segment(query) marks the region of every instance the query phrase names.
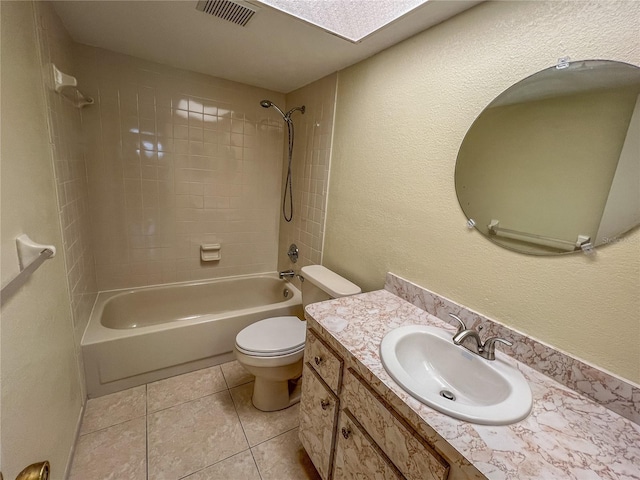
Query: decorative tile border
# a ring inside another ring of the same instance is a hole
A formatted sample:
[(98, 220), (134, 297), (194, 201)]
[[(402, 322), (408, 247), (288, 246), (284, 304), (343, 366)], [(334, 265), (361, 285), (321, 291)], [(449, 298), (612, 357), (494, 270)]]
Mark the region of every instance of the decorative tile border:
[(640, 386), (621, 379), (541, 342), (518, 332), (418, 285), (389, 272), (386, 277), (385, 290), (390, 292), (442, 320), (455, 326), (456, 322), (448, 316), (449, 312), (458, 315), (470, 329), (483, 324), (483, 336), (499, 336), (513, 341), (514, 347), (499, 346), (509, 355), (543, 374), (548, 376), (635, 423), (640, 424)]

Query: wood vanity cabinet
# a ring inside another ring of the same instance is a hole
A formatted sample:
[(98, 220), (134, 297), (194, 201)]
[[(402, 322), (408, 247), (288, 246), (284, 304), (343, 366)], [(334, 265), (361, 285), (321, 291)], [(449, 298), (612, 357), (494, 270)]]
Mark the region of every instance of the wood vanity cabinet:
[(400, 479), (415, 480), (446, 480), (449, 473), (449, 463), (396, 412), (351, 368), (345, 368), (343, 359), (312, 330), (308, 328), (304, 362), (300, 418), (300, 440), (323, 480), (369, 479), (374, 480)]
[(388, 459), (353, 416), (345, 409), (340, 414), (333, 475), (333, 480), (344, 480), (357, 479), (380, 480), (396, 479), (401, 480), (405, 478)]
[(329, 476), (333, 452), (334, 432), (338, 414), (338, 398), (327, 388), (318, 375), (309, 365), (305, 364), (303, 368), (303, 378), (300, 407), (300, 439), (322, 478), (326, 480)]

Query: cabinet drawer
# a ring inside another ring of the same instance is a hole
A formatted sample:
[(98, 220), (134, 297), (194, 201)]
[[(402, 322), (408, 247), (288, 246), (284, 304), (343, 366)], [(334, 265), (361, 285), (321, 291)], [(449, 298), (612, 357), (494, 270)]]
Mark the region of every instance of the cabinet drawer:
[(348, 408), (356, 419), (408, 480), (443, 480), (447, 478), (449, 471), (449, 464), (407, 424), (398, 414), (385, 404), (383, 399), (374, 391), (353, 371), (349, 369), (346, 374), (342, 392), (343, 408)]
[(340, 414), (340, 420), (338, 426), (335, 462), (333, 480), (339, 480), (406, 480), (370, 438), (359, 424), (347, 410), (343, 410)]
[(300, 420), (299, 437), (302, 444), (322, 478), (328, 480), (332, 462), (335, 428), (338, 411), (338, 398), (323, 384), (318, 375), (309, 364), (304, 364), (303, 372), (302, 388), (300, 406)]
[(313, 330), (308, 329), (307, 334), (305, 352), (305, 362), (308, 362), (330, 388), (337, 394), (339, 391), (342, 373), (342, 369), (343, 361), (329, 346), (324, 343)]

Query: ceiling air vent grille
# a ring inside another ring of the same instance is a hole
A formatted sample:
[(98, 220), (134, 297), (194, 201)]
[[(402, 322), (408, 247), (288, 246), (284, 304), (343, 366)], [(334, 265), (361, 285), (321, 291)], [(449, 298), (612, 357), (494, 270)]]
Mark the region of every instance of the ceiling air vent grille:
[(209, 14), (244, 27), (249, 22), (256, 12), (256, 10), (249, 7), (243, 2), (239, 2), (227, 0), (202, 0), (197, 3), (196, 9)]

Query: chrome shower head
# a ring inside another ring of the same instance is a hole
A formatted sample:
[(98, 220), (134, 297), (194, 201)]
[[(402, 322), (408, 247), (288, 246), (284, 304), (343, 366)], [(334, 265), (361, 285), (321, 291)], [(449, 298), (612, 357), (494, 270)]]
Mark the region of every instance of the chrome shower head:
[(285, 122), (289, 122), (290, 120), (288, 116), (275, 104), (269, 100), (261, 100), (260, 105), (264, 108), (268, 108), (272, 107), (278, 111), (285, 121)]
[(278, 111), (283, 118), (284, 121), (288, 123), (291, 121), (291, 114), (296, 111), (301, 111), (304, 115), (305, 111), (305, 106), (297, 107), (293, 108), (286, 113), (285, 113), (274, 103), (269, 100), (264, 100), (260, 101), (260, 105), (264, 108), (268, 108), (272, 107)]

